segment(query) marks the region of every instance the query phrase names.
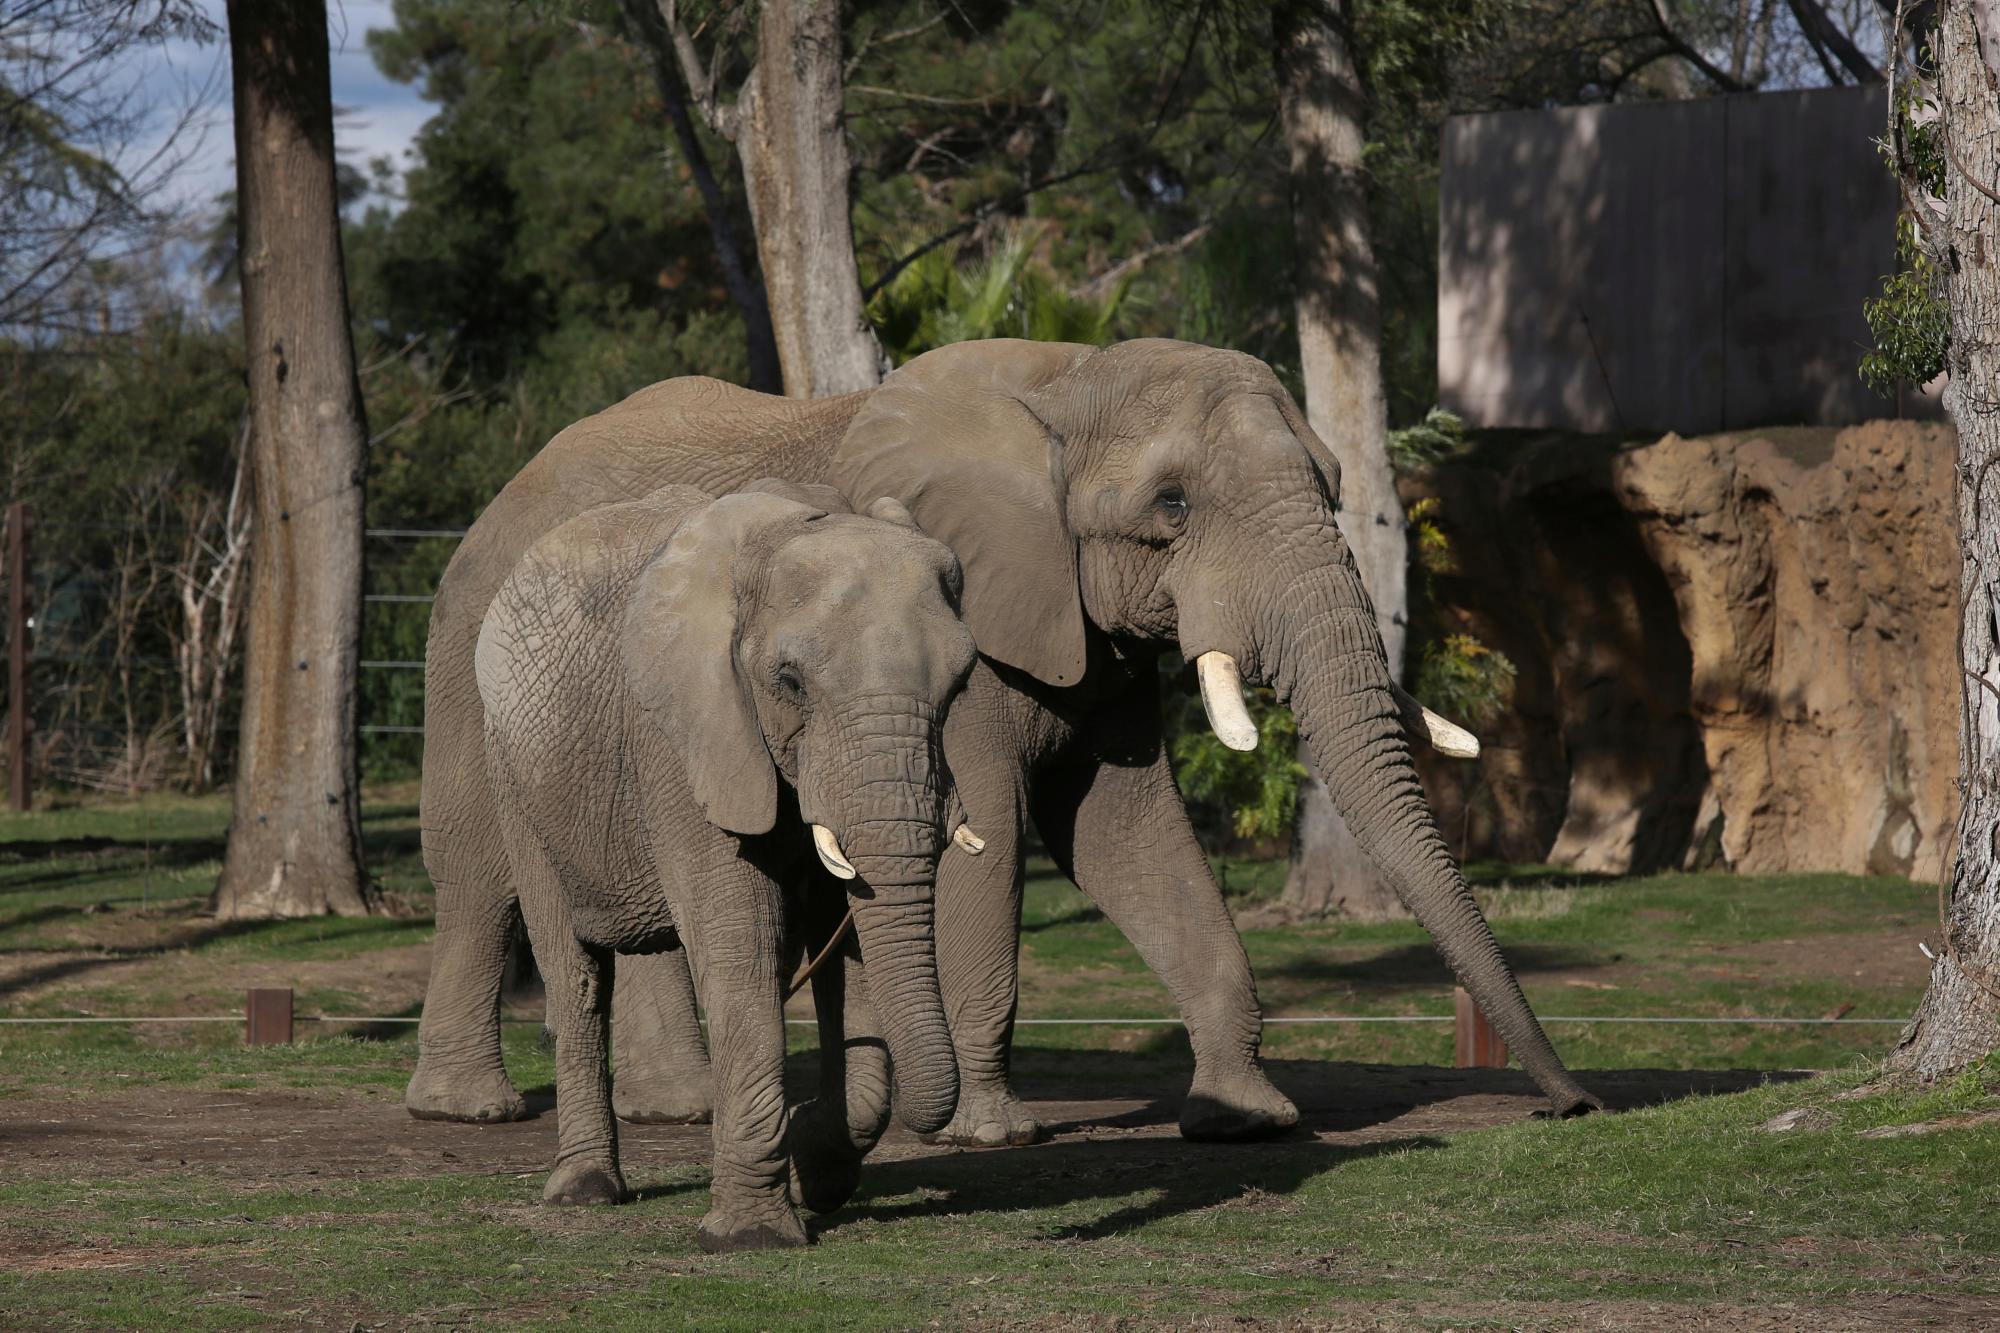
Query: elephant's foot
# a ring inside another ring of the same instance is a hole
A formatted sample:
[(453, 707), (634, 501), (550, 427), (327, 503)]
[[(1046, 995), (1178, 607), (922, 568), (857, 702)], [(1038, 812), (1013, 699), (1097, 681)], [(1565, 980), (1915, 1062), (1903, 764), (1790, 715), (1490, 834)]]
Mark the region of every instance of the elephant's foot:
[(926, 1143), (979, 1148), (1028, 1145), (1037, 1142), (1043, 1135), (1042, 1126), (1005, 1084), (982, 1085), (963, 1081), (954, 1119), (942, 1131), (921, 1137)]
[(825, 1128), (814, 1116), (815, 1103), (809, 1103), (793, 1114), (788, 1147), (795, 1194), (800, 1203), (815, 1213), (824, 1214), (837, 1210), (849, 1200), (858, 1187), (864, 1153), (852, 1144), (844, 1129)]
[(1300, 1116), (1294, 1104), (1270, 1083), (1262, 1071), (1253, 1065), (1222, 1075), (1213, 1075), (1199, 1068), (1179, 1118), (1180, 1132), (1187, 1140), (1212, 1142), (1252, 1140), (1280, 1135), (1296, 1126)]
[(468, 1070), (435, 1065), (421, 1059), (406, 1091), (405, 1104), (410, 1114), (417, 1119), (480, 1123), (499, 1123), (523, 1119), (529, 1114), (525, 1103), (509, 1082), (503, 1070), (493, 1069)]
[(613, 1109), (618, 1118), (629, 1123), (646, 1124), (696, 1124), (710, 1122), (713, 1105), (711, 1076), (704, 1068), (698, 1074), (680, 1077), (669, 1074), (616, 1077), (613, 1082)]
[(618, 1167), (584, 1159), (575, 1159), (558, 1165), (545, 1186), (543, 1202), (553, 1205), (610, 1205), (626, 1201), (630, 1196)]
[(808, 1237), (802, 1222), (788, 1204), (778, 1209), (764, 1209), (752, 1214), (713, 1206), (699, 1224), (696, 1241), (702, 1250), (712, 1253), (746, 1250), (791, 1248), (807, 1245)]

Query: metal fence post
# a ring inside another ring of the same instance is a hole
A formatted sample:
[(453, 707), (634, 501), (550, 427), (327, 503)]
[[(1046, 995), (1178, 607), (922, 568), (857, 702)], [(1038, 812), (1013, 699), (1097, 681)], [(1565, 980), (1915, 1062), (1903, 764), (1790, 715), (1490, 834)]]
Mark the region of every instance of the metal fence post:
[(9, 602), (8, 727), (9, 801), (12, 809), (26, 812), (31, 802), (29, 748), (31, 732), (29, 624), (31, 605), (29, 582), (28, 505), (18, 500), (7, 506), (5, 568)]
[(1507, 1049), (1465, 989), (1460, 987), (1455, 989), (1455, 1063), (1458, 1068), (1505, 1068), (1508, 1061)]
[(246, 1018), (246, 1044), (253, 1046), (273, 1044), (290, 1044), (293, 1039), (293, 991), (288, 988), (252, 988), (247, 991)]

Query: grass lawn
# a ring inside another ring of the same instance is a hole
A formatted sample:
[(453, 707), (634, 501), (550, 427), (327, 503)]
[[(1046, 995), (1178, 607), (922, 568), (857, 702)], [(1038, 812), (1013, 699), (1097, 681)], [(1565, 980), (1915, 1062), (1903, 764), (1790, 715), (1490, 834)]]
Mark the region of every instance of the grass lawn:
[[(892, 1138), (849, 1207), (816, 1223), (817, 1245), (781, 1255), (699, 1256), (691, 1232), (706, 1203), (705, 1129), (643, 1126), (626, 1133), (627, 1176), (642, 1197), (619, 1210), (554, 1212), (538, 1204), (555, 1117), (490, 1129), (417, 1124), (399, 1110), (415, 1047), (409, 1027), (315, 1028), (294, 1048), (243, 1049), (236, 1025), (0, 1029), (0, 1142), (13, 1168), (0, 1183), (0, 1327), (879, 1327), (1315, 1321), (1328, 1327), (1976, 1327), (2000, 1324), (2000, 1067), (1924, 1092), (1865, 1086), (1896, 1029), (1549, 1024), (1560, 1050), (1582, 1070), (1831, 1070), (1806, 1080), (1712, 1073), (1598, 1075), (1628, 1112), (1559, 1124), (1526, 1121), (1526, 1086), (1516, 1075), (1414, 1068), (1450, 1064), (1450, 1025), (1270, 1026), (1264, 1044), (1276, 1078), (1301, 1101), (1306, 1127), (1277, 1144), (1184, 1145), (1171, 1127), (1191, 1063), (1177, 1028), (1023, 1027), (1018, 1082), (1062, 1131), (1035, 1147), (963, 1154)], [(401, 915), (228, 927), (198, 915), (222, 848), (223, 802), (175, 800), (0, 817), (0, 1016), (233, 1013), (250, 984), (293, 984), (303, 1012), (415, 1014), (428, 961), (429, 893), (417, 855), (414, 793), (392, 789), (367, 805), (371, 863)], [(1474, 875), (1503, 944), (1543, 1015), (1905, 1015), (1926, 974), (1915, 943), (1935, 929), (1934, 889), (1887, 879), (1685, 876), (1579, 883), (1550, 872), (1485, 866)], [(1269, 1015), (1448, 1013), (1449, 979), (1414, 925), (1258, 925), (1280, 866), (1224, 865)], [(1023, 1017), (1152, 1017), (1172, 1012), (1163, 988), (1073, 887), (1040, 873), (1024, 907)], [(531, 1023), (507, 1029), (510, 1072), (543, 1105), (552, 1071)], [(1808, 1107), (1804, 1128), (1769, 1133), (1767, 1120)]]

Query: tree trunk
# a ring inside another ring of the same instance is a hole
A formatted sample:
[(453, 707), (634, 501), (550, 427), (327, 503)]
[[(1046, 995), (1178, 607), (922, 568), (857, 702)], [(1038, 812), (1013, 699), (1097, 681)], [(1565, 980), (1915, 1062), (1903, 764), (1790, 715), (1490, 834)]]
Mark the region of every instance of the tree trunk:
[(679, 149), (701, 196), (712, 242), (726, 287), (744, 322), (749, 388), (768, 393), (783, 393), (783, 382), (766, 291), (746, 267), (727, 200), (698, 137), (687, 105), (688, 97), (672, 46), (672, 36), (654, 0), (622, 0), (626, 28), (645, 52)]
[(1993, 590), (2000, 584), (2000, 426), (2000, 201), (2000, 98), (2000, 31), (1987, 31), (1983, 60), (1973, 0), (1950, 0), (1937, 11), (1934, 49), (1940, 128), (1948, 152), (1944, 216), (1929, 224), (1931, 246), (1941, 254), (1951, 339), (1944, 402), (1959, 434), (1958, 509), (1962, 558), (1960, 790), (1964, 801), (1944, 936), (1926, 996), (1889, 1059), (1892, 1069), (1927, 1080), (1950, 1074), (2000, 1048), (2000, 633)]
[(786, 394), (797, 397), (829, 396), (870, 388), (881, 382), (883, 353), (864, 318), (849, 209), (849, 162), (843, 119), (843, 44), (838, 0), (769, 0), (760, 7), (757, 63), (737, 104), (739, 149)]
[(242, 727), (226, 858), (211, 904), (219, 918), (260, 918), (369, 911), (371, 897), (361, 869), (356, 724), (366, 431), (350, 332), (336, 204), (326, 16), (323, 0), (230, 0), (228, 9), (235, 115), (244, 329), (251, 422), (252, 544)]
[[(1291, 203), (1297, 250), (1297, 323), (1308, 420), (1336, 456), (1341, 469), (1338, 522), (1352, 550), (1374, 608), (1393, 678), (1401, 675), (1406, 629), (1406, 526), (1386, 448), (1386, 408), (1380, 370), (1378, 277), (1368, 233), (1367, 200), (1362, 162), (1366, 102), (1352, 45), (1350, 23), (1340, 0), (1288, 0), (1273, 15), (1282, 120), (1290, 151)], [(1303, 787), (1283, 903), (1303, 913), (1379, 916), (1403, 910), (1373, 861), (1361, 850), (1315, 776)]]

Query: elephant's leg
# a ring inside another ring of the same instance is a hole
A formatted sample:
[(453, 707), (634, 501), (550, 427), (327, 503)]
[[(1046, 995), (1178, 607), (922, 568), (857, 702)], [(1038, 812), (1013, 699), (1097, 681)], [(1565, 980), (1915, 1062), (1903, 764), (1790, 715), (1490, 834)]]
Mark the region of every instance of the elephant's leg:
[(711, 1072), (685, 947), (654, 954), (624, 956), (618, 963), (614, 988), (612, 1037), (614, 1107), (619, 1118), (632, 1123), (701, 1123), (709, 1120), (712, 1106)]
[(937, 872), (936, 927), (940, 981), (959, 1069), (959, 1097), (953, 1122), (929, 1141), (976, 1148), (1033, 1143), (1041, 1127), (1009, 1087), (1009, 1053), (1018, 998), (1018, 947), (1022, 886), (1023, 797), (1016, 763), (1002, 740), (975, 732), (990, 730), (962, 697), (947, 722), (946, 750), (968, 825), (986, 842), (983, 852), (975, 857), (953, 842), (945, 846)]
[(789, 1161), (785, 1147), (787, 1116), (783, 1082), (784, 1046), (783, 989), (786, 982), (780, 896), (776, 883), (736, 857), (714, 856), (695, 866), (662, 867), (662, 882), (689, 886), (669, 891), (676, 921), (688, 923), (682, 934), (691, 950), (695, 981), (710, 1023), (710, 1050), (715, 1086), (711, 1206), (698, 1227), (698, 1244), (709, 1252), (804, 1245), (808, 1237), (789, 1197)]
[(844, 954), (830, 959), (812, 978), (821, 1044), (819, 1092), (815, 1100), (793, 1111), (788, 1142), (801, 1202), (817, 1213), (830, 1212), (844, 1204), (858, 1186), (862, 1159), (878, 1143), (891, 1115), (891, 1070), (888, 1052), (873, 1005), (864, 968), (851, 944)]
[(576, 938), (552, 870), (545, 866), (521, 869), (522, 908), (547, 992), (547, 1021), (555, 1034), (558, 1140), (557, 1163), (544, 1189), (544, 1202), (555, 1204), (609, 1204), (629, 1197), (618, 1161), (616, 1120), (611, 1110), (608, 1045), (613, 958), (609, 951), (588, 947)]
[(426, 766), (423, 841), (424, 862), (436, 889), (437, 913), (433, 955), (420, 1027), (418, 1065), (406, 1092), (406, 1108), (417, 1118), (480, 1122), (511, 1121), (527, 1115), (525, 1103), (509, 1082), (502, 1058), (498, 1009), (518, 910), (505, 854), (491, 831), (495, 822), (477, 739), (463, 764), (448, 772), (443, 764)]
[(1168, 988), (1185, 1022), (1196, 1061), (1195, 1078), (1180, 1118), (1181, 1133), (1189, 1139), (1238, 1140), (1279, 1133), (1297, 1124), (1298, 1110), (1267, 1078), (1258, 1064), (1261, 1017), (1247, 956), (1188, 820), (1166, 759), (1156, 748), (1152, 761), (1134, 765), (1090, 763), (1050, 774), (1038, 786), (1033, 803), (1038, 827), (1052, 855), (1128, 938)]

